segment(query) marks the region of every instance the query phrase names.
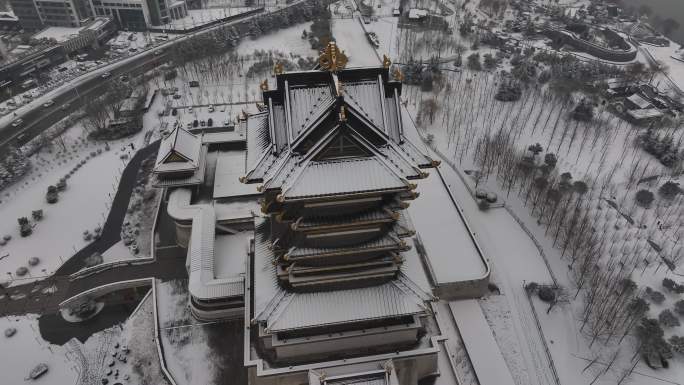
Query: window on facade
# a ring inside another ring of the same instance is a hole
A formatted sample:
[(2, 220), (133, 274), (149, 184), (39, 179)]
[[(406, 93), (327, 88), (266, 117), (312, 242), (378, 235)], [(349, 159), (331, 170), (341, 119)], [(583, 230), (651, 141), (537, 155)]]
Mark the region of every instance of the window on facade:
[(362, 157), (371, 155), (353, 139), (345, 135), (339, 135), (316, 157), (319, 159), (334, 159), (339, 158)]

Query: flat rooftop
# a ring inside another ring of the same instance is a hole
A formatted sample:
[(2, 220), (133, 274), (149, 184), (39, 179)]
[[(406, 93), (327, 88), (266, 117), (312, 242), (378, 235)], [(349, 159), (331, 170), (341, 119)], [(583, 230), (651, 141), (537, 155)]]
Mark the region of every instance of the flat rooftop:
[(214, 179), (213, 199), (251, 195), (260, 195), (254, 184), (245, 184), (240, 182), (239, 178), (245, 175), (246, 171), (246, 151), (242, 150), (230, 150), (226, 151), (219, 151), (217, 155), (216, 169)]
[(215, 236), (214, 251), (214, 276), (219, 279), (226, 278), (231, 278), (244, 275), (246, 270), (246, 263), (249, 247), (249, 240), (253, 235), (253, 231), (245, 231), (234, 234), (218, 234)]
[(44, 38), (51, 39), (55, 39), (59, 43), (65, 42), (78, 35), (80, 31), (84, 29), (84, 27), (78, 27), (74, 28), (66, 27), (49, 27), (37, 33), (32, 37), (35, 39), (40, 39)]
[(479, 279), (486, 275), (488, 270), (480, 251), (471, 237), (470, 230), (459, 213), (439, 175), (436, 170), (426, 179), (419, 181), (418, 188), (420, 195), (416, 200), (412, 201), (408, 210), (413, 220), (414, 226), (426, 250), (427, 258), (435, 277), (437, 284)]

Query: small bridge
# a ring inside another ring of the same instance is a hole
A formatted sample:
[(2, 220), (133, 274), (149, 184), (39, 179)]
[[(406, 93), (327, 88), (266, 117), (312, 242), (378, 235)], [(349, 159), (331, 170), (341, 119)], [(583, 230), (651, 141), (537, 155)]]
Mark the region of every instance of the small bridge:
[(0, 317), (30, 313), (55, 313), (65, 306), (73, 305), (91, 298), (97, 298), (117, 290), (139, 286), (148, 285), (151, 278), (165, 280), (188, 278), (185, 266), (185, 251), (179, 248), (175, 248), (158, 253), (157, 258), (147, 262), (129, 261), (104, 265), (98, 270), (86, 275), (55, 275), (44, 280), (8, 288), (0, 290), (0, 295), (5, 294), (0, 300)]

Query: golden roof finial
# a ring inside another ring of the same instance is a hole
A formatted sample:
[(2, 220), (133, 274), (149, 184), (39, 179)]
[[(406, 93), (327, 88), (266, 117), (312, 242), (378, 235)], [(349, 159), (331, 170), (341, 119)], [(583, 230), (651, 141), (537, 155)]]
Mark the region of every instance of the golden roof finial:
[(394, 80), (401, 82), (404, 80), (404, 76), (400, 69), (398, 68), (397, 67), (393, 73)]
[(332, 72), (336, 72), (340, 70), (344, 69), (348, 61), (348, 59), (344, 52), (345, 51), (340, 50), (334, 41), (330, 41), (319, 57), (319, 64), (322, 69)]
[(265, 79), (260, 83), (260, 89), (263, 91), (267, 91), (269, 90), (268, 81), (269, 80)]
[(339, 121), (341, 122), (345, 122), (346, 120), (346, 112), (345, 107), (344, 105), (340, 107), (339, 116)]
[(284, 67), (282, 62), (279, 61), (278, 60), (274, 66), (274, 73), (275, 75), (279, 75), (283, 73)]
[(383, 54), (383, 67), (386, 68), (390, 68), (390, 67), (392, 63), (390, 59), (387, 55)]

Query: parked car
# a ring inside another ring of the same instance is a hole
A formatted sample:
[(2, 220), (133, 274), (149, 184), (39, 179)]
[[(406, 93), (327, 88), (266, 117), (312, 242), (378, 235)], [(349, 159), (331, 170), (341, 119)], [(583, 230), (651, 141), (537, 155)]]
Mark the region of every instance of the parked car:
[(209, 105), (208, 110), (209, 113), (211, 113), (215, 111), (215, 109), (213, 105)]
[(22, 119), (20, 118), (13, 121), (12, 126), (14, 127), (18, 127), (22, 125), (24, 123)]
[(46, 102), (41, 105), (45, 108), (48, 108), (52, 106), (55, 102), (52, 100), (50, 100)]
[(63, 111), (65, 111), (69, 108), (70, 104), (68, 103), (66, 103), (64, 104), (59, 108)]
[(110, 77), (111, 75), (111, 73), (110, 72), (106, 72), (104, 73), (100, 76), (104, 79), (106, 79)]
[(189, 83), (190, 88), (191, 87), (199, 87), (199, 82), (195, 80), (191, 81)]

